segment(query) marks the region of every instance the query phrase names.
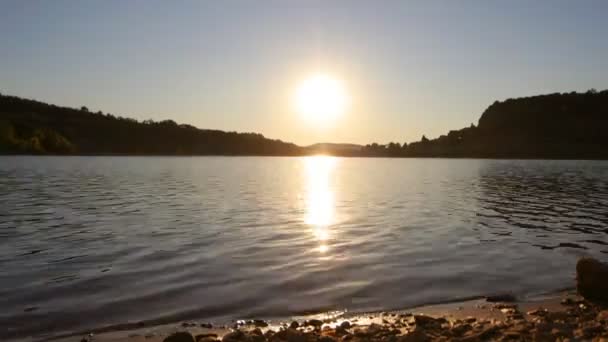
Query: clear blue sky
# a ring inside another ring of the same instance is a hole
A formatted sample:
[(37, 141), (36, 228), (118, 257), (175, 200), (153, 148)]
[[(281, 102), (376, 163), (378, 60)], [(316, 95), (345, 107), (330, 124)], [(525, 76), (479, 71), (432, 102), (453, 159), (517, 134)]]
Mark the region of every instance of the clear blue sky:
[[(303, 144), (321, 141), (362, 143), (418, 140), (422, 134), (432, 137), (475, 123), (484, 109), (495, 100), (545, 93), (608, 88), (608, 1), (283, 1), (187, 1), (85, 0), (61, 1), (0, 0), (0, 92), (63, 105), (88, 108), (139, 119), (170, 119), (204, 128), (258, 132), (270, 137)], [(320, 70), (343, 81), (351, 98), (350, 110), (332, 125), (322, 126), (304, 122), (293, 110), (291, 95), (299, 81)]]

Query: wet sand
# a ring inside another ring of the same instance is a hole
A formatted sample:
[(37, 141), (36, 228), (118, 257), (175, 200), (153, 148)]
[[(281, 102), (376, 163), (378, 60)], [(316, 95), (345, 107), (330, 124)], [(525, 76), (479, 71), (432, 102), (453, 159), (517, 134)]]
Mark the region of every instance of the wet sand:
[[(161, 342), (176, 332), (188, 332), (192, 337), (192, 341), (211, 342), (222, 340), (226, 342), (236, 342), (293, 341), (297, 342), (372, 341), (443, 341), (454, 340), (463, 341), (518, 340), (541, 341), (608, 341), (608, 308), (591, 303), (569, 291), (525, 301), (491, 302), (485, 299), (479, 299), (461, 302), (425, 306), (403, 310), (368, 313), (328, 313), (297, 318), (293, 320), (273, 321), (235, 321), (228, 325), (215, 326), (207, 322), (182, 322), (174, 324), (141, 327), (95, 333), (73, 335), (52, 340), (60, 342), (86, 341), (95, 342)], [(171, 342), (187, 342), (190, 337), (185, 334), (180, 336), (173, 336)]]

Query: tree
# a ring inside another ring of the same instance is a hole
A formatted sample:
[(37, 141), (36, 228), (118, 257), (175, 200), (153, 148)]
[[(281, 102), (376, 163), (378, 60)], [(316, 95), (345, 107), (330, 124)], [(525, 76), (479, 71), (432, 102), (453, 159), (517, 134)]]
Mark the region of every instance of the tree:
[(400, 143), (390, 142), (387, 147), (388, 154), (391, 156), (397, 156), (400, 154), (401, 150), (401, 145), (399, 144)]

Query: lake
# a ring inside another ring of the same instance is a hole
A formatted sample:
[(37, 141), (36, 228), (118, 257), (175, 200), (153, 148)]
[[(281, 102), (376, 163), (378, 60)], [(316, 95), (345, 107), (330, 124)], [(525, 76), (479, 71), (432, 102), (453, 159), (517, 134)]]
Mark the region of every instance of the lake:
[(334, 310), (359, 311), (393, 309), (508, 292), (524, 298), (574, 286), (576, 259), (585, 255), (608, 259), (608, 161), (553, 161), (517, 160), (245, 157), (0, 157), (0, 338), (58, 333), (141, 320), (172, 321), (196, 319), (218, 322), (236, 318), (271, 318)]

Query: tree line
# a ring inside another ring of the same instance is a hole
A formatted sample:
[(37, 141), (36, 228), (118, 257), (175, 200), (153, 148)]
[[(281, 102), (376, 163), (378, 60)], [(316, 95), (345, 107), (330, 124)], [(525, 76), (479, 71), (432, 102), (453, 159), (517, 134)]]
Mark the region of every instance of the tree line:
[(300, 155), (304, 152), (299, 146), (279, 140), (268, 139), (258, 133), (240, 133), (201, 129), (185, 124), (178, 124), (172, 120), (155, 121), (151, 120), (142, 121), (101, 112), (92, 112), (84, 106), (79, 109), (55, 106), (37, 101), (11, 96), (0, 95), (0, 153), (9, 154), (85, 154), (150, 155)]
[(472, 124), (468, 127), (451, 131), (435, 139), (429, 139), (424, 136), (418, 141), (409, 143), (368, 144), (362, 148), (362, 156), (410, 157), (465, 157), (488, 158), (530, 158), (581, 159), (608, 159), (608, 90), (598, 92), (592, 89), (584, 93), (558, 93), (498, 101), (489, 106), (482, 114), (477, 125)]
[[(57, 106), (33, 100), (0, 94), (0, 153), (5, 154), (179, 155), (247, 155), (298, 156), (318, 153), (318, 148), (302, 147), (279, 140), (269, 139), (258, 133), (241, 133), (202, 129), (168, 120), (158, 121), (149, 120), (139, 121), (102, 112), (91, 112), (86, 106), (78, 109)], [(559, 93), (498, 101), (489, 106), (481, 115), (478, 124), (452, 131), (435, 139), (429, 139), (423, 135), (419, 141), (407, 143), (391, 142), (387, 144), (372, 143), (359, 148), (339, 148), (338, 144), (322, 144), (324, 153), (343, 156), (378, 157), (466, 157), (489, 158), (570, 158), (608, 159), (608, 90), (598, 92), (593, 89), (583, 93)]]

